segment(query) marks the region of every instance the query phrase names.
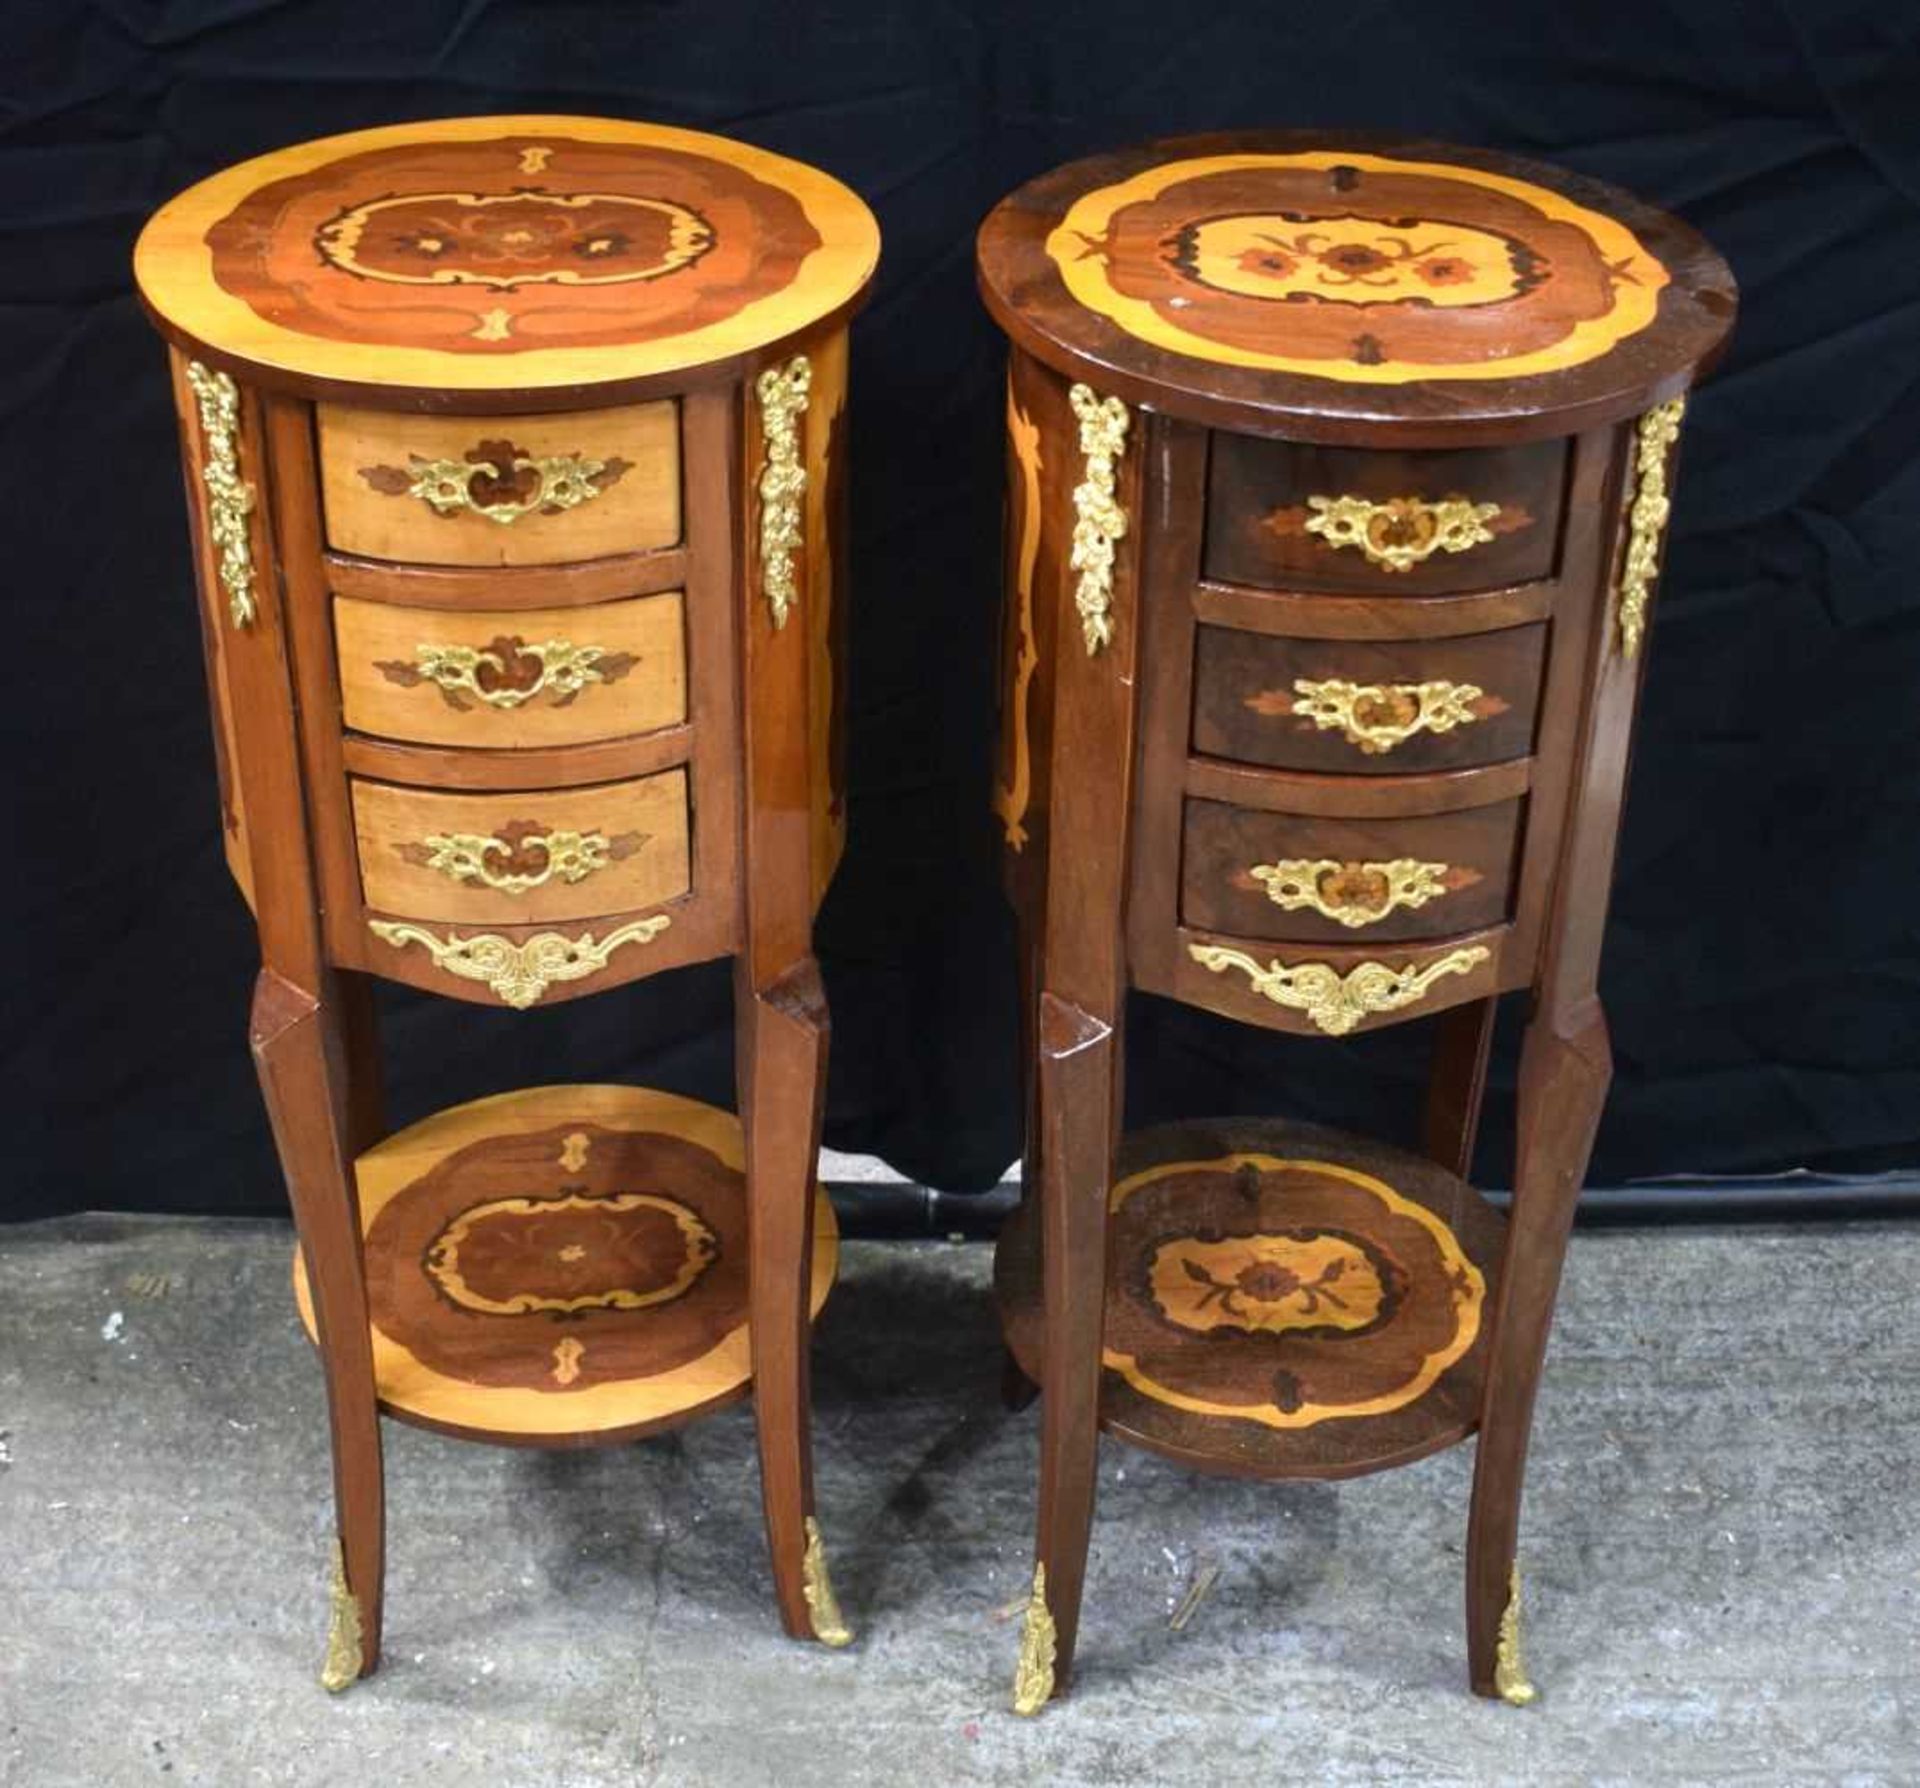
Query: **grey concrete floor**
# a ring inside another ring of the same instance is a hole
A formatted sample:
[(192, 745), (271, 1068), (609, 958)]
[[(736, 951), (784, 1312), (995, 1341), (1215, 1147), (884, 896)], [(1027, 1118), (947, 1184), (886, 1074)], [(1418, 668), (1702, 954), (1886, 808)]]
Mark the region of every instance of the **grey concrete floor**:
[[(0, 1230), (0, 1530), (6, 1584), (0, 1656), (0, 1781), (13, 1785), (336, 1783), (542, 1785), (1140, 1783), (1913, 1783), (1920, 1780), (1920, 1370), (1920, 1227), (1593, 1234), (1577, 1237), (1540, 1413), (1525, 1534), (1529, 1659), (1543, 1698), (1524, 1711), (1465, 1695), (1459, 1573), (1468, 1449), (1344, 1486), (1209, 1481), (1106, 1442), (1080, 1674), (1073, 1698), (1031, 1722), (1005, 1711), (1033, 1503), (1037, 1412), (1003, 1412), (984, 1246), (851, 1245), (818, 1345), (820, 1501), (842, 1598), (862, 1637), (842, 1654), (783, 1641), (770, 1611), (749, 1415), (738, 1408), (665, 1440), (571, 1455), (485, 1449), (391, 1426), (388, 1657), (379, 1675), (338, 1699), (320, 1691), (327, 1478), (320, 1380), (287, 1295), (288, 1231), (279, 1225), (96, 1218)], [(1182, 1632), (1168, 1615), (1209, 1562), (1218, 1582)]]

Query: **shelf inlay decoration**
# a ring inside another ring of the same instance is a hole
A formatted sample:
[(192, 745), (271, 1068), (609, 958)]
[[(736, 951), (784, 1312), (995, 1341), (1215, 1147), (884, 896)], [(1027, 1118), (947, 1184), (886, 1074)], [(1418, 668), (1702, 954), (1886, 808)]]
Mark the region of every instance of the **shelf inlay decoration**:
[(1397, 969), (1380, 962), (1362, 962), (1344, 975), (1331, 964), (1312, 962), (1290, 965), (1272, 959), (1264, 966), (1243, 951), (1195, 942), (1188, 946), (1192, 959), (1215, 974), (1232, 967), (1246, 975), (1252, 991), (1283, 1007), (1303, 1013), (1321, 1032), (1335, 1036), (1350, 1033), (1364, 1018), (1403, 1009), (1420, 1001), (1441, 978), (1468, 973), (1490, 958), (1489, 948), (1477, 945), (1456, 949), (1421, 966), (1409, 964)]

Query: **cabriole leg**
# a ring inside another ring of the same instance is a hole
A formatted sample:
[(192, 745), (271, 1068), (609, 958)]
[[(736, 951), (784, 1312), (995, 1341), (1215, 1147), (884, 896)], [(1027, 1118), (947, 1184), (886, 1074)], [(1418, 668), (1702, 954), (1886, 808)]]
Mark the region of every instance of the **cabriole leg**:
[(1039, 1107), (1042, 1178), (1029, 1195), (1039, 1197), (1043, 1253), (1042, 1433), (1036, 1568), (1016, 1674), (1015, 1711), (1033, 1714), (1067, 1686), (1071, 1673), (1094, 1503), (1105, 1286), (1106, 1220), (1118, 1115), (1120, 1030), (1049, 994), (1042, 994), (1038, 1007)]
[(384, 1505), (381, 1445), (356, 1191), (346, 1142), (350, 1099), (341, 1013), (329, 997), (316, 998), (267, 969), (257, 979), (250, 1041), (292, 1204), (306, 1267), (327, 1391), (335, 1485), (337, 1540), (329, 1641), (321, 1681), (336, 1692), (376, 1668), (380, 1651), (384, 1576)]
[(1597, 1002), (1590, 1002), (1577, 1022), (1560, 1031), (1541, 1018), (1530, 1025), (1522, 1050), (1518, 1094), (1518, 1146), (1513, 1203), (1492, 1329), (1487, 1381), (1481, 1416), (1467, 1546), (1467, 1622), (1470, 1676), (1474, 1693), (1522, 1704), (1534, 1697), (1519, 1654), (1519, 1585), (1516, 1551), (1522, 1485), (1535, 1398), (1571, 1224), (1612, 1071), (1605, 1021)]
[(782, 1622), (789, 1635), (844, 1647), (852, 1638), (833, 1594), (821, 1534), (814, 1517), (810, 1425), (810, 1296), (813, 1224), (829, 1023), (817, 966), (810, 957), (763, 990), (753, 990), (743, 964), (736, 980), (740, 1097), (749, 1187), (751, 1340), (764, 1513)]

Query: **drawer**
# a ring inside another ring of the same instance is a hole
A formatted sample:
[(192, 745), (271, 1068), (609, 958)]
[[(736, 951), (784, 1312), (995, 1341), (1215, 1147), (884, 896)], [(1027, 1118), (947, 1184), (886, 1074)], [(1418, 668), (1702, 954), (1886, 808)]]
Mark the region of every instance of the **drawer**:
[(417, 919), (496, 925), (585, 918), (657, 905), (689, 890), (689, 815), (685, 769), (679, 767), (637, 779), (569, 790), (478, 794), (426, 790), (358, 779), (350, 783), (361, 883), (368, 909)]
[(354, 731), (410, 742), (488, 748), (558, 746), (652, 731), (684, 721), (687, 710), (683, 595), (675, 592), (560, 609), (472, 612), (411, 607), (340, 597), (333, 603), (344, 724)]
[(1198, 627), (1193, 688), (1193, 745), (1201, 753), (1254, 764), (1314, 771), (1384, 773), (1456, 768), (1502, 761), (1530, 754), (1548, 629), (1540, 623), (1459, 638), (1370, 641), (1286, 638), (1211, 626)]
[(1567, 470), (1567, 444), (1560, 440), (1507, 448), (1418, 453), (1336, 449), (1216, 433), (1211, 446), (1203, 573), (1212, 580), (1290, 590), (1399, 595), (1446, 594), (1488, 589), (1546, 578), (1554, 570)]
[(321, 475), (328, 541), (338, 550), (374, 558), (459, 566), (516, 566), (554, 564), (671, 546), (682, 533), (677, 405), (667, 401), (578, 413), (491, 418), (422, 416), (321, 405), (318, 410)]
[(1213, 800), (1188, 799), (1184, 814), (1180, 919), (1190, 929), (1264, 939), (1311, 941), (1393, 941), (1447, 936), (1501, 924), (1510, 914), (1523, 802), (1516, 799), (1448, 813), (1395, 819), (1342, 819), (1246, 809)]

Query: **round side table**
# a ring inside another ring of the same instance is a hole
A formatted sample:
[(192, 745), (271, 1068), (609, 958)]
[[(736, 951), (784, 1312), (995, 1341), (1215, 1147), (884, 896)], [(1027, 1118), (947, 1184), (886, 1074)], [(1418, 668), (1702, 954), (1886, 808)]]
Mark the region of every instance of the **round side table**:
[[(845, 1644), (814, 1516), (809, 1435), (809, 1326), (833, 1279), (835, 1230), (815, 1180), (827, 1019), (809, 928), (842, 846), (835, 641), (848, 320), (869, 286), (879, 241), (869, 211), (837, 181), (795, 162), (713, 136), (641, 124), (531, 115), (405, 125), (307, 143), (215, 174), (156, 213), (135, 251), (140, 294), (171, 348), (218, 748), (226, 855), (261, 933), (251, 1039), (299, 1230), (296, 1295), (326, 1369), (339, 1537), (325, 1683), (337, 1689), (375, 1668), (380, 1648), (384, 1541), (380, 1414), (475, 1439), (552, 1447), (622, 1441), (753, 1394), (778, 1607), (792, 1635)], [(394, 978), (447, 997), (526, 1010), (718, 956), (735, 960), (739, 1115), (629, 1087), (550, 1087), (477, 1102), (385, 1137), (369, 976)]]
[[(1611, 1069), (1596, 977), (1632, 724), (1685, 394), (1732, 324), (1736, 289), (1724, 262), (1687, 226), (1599, 183), (1495, 154), (1359, 137), (1272, 133), (1212, 136), (1131, 149), (1056, 169), (1005, 199), (979, 232), (982, 295), (1011, 342), (1002, 754), (995, 800), (1021, 932), (1032, 1088), (1025, 1207), (1002, 1240), (996, 1273), (1010, 1352), (1044, 1396), (1037, 1560), (1014, 1697), (1030, 1713), (1066, 1684), (1078, 1625), (1100, 1427), (1201, 1468), (1276, 1478), (1353, 1476), (1479, 1434), (1466, 1563), (1469, 1669), (1477, 1693), (1529, 1699), (1518, 1644), (1517, 1520), (1531, 1412), (1569, 1228)], [(1124, 996), (1132, 986), (1273, 1029), (1332, 1038), (1433, 1014), (1436, 1046), (1423, 1159), (1328, 1131), (1244, 1122), (1184, 1125), (1119, 1142)], [(1512, 1212), (1505, 1221), (1466, 1184), (1498, 995), (1528, 994)]]

